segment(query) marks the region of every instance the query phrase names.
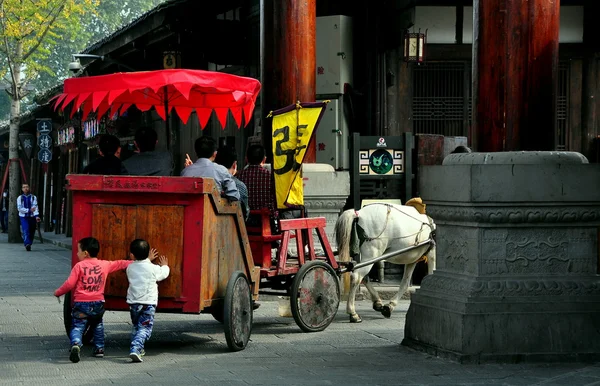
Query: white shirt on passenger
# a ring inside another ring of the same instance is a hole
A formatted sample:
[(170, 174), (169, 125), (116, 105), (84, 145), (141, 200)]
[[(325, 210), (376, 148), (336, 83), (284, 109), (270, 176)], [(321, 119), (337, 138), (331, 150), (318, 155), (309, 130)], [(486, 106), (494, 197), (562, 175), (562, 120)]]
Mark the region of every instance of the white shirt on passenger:
[(146, 258), (143, 260), (137, 260), (128, 266), (126, 270), (127, 276), (129, 283), (126, 300), (128, 304), (134, 304), (157, 305), (158, 301), (158, 286), (157, 282), (164, 280), (168, 277), (170, 270), (167, 265), (163, 266), (156, 265)]

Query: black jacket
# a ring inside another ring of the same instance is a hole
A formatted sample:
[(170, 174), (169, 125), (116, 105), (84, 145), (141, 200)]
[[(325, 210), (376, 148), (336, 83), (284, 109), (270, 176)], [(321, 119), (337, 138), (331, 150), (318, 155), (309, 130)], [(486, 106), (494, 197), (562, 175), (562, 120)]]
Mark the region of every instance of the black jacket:
[(109, 175), (128, 175), (128, 171), (123, 165), (121, 161), (118, 157), (113, 155), (109, 156), (102, 156), (97, 159), (85, 167), (82, 174)]

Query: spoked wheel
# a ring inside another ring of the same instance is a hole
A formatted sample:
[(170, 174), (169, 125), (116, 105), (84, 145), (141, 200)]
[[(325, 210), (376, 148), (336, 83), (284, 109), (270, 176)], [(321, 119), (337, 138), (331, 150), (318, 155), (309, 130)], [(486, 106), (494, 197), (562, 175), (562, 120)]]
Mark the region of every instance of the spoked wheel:
[[(63, 307), (63, 315), (65, 330), (67, 335), (70, 339), (70, 334), (72, 323), (72, 319), (71, 292), (67, 292), (64, 296)], [(90, 344), (93, 340), (93, 333), (88, 324), (85, 331), (82, 339), (84, 344)]]
[(338, 310), (340, 299), (340, 290), (339, 281), (335, 271), (330, 265), (322, 261), (311, 261), (300, 268), (293, 281), (290, 297), (292, 315), (298, 326), (305, 332), (316, 332), (324, 330), (333, 320)]
[(253, 318), (253, 313), (252, 296), (250, 286), (244, 274), (240, 271), (236, 271), (231, 275), (226, 289), (224, 305), (224, 331), (228, 347), (233, 351), (239, 351), (245, 349), (249, 340), (251, 333)]

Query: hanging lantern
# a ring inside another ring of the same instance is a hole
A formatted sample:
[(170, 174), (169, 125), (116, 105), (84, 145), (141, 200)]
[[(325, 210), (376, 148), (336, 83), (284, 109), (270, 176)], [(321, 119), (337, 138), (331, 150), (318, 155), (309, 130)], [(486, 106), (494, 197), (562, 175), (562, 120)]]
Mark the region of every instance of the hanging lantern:
[(404, 58), (405, 62), (411, 62), (420, 63), (424, 62), (425, 54), (426, 37), (426, 33), (417, 32), (419, 33), (412, 33), (407, 30), (405, 34), (404, 45)]

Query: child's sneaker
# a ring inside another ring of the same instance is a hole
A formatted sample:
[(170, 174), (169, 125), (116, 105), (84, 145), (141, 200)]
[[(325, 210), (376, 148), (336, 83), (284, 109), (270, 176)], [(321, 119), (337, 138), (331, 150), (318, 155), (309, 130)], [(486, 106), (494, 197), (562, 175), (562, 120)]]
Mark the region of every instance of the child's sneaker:
[(73, 345), (70, 351), (70, 355), (69, 359), (74, 363), (76, 363), (80, 361), (80, 347), (77, 345)]
[(139, 354), (135, 352), (131, 352), (130, 355), (129, 355), (132, 361), (133, 362), (138, 363), (143, 362), (142, 356)]
[(104, 349), (102, 348), (97, 348), (99, 349), (94, 349), (93, 354), (94, 357), (99, 358), (103, 358), (104, 356)]

